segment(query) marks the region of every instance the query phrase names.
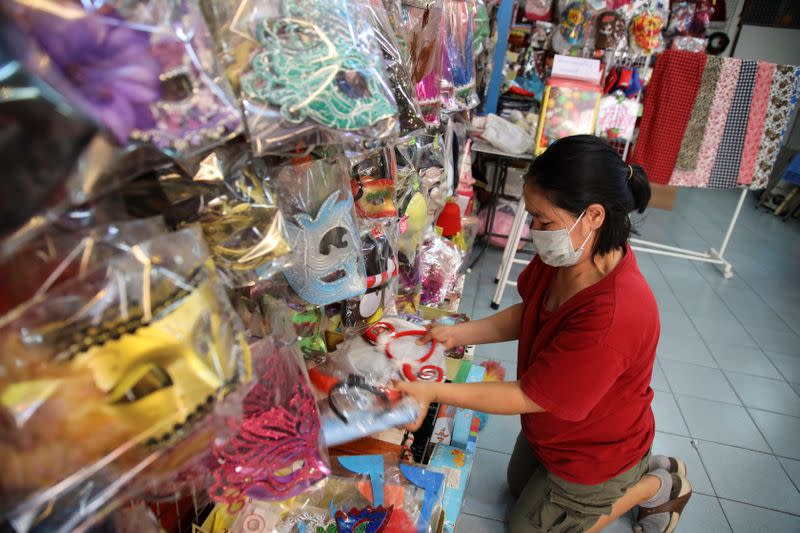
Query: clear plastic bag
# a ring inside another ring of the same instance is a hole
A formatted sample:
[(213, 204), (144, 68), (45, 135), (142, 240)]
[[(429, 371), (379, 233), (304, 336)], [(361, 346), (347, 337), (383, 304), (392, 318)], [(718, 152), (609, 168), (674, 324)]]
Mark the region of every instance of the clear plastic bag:
[(243, 401), (243, 418), (232, 429), (235, 433), (227, 442), (214, 448), (218, 464), (213, 473), (214, 482), (208, 492), (214, 500), (227, 503), (230, 509), (241, 505), (246, 497), (261, 500), (282, 500), (300, 494), (325, 478), (330, 470), (321, 431), (316, 402), (296, 345), (282, 346), (273, 339), (265, 338), (251, 346), (254, 362), (258, 364), (260, 375)]
[(328, 158), (312, 160), (299, 159), (289, 164), (271, 169), (269, 183), (278, 196), (279, 205), (286, 218), (286, 224), (291, 250), (291, 264), (287, 266), (283, 273), (294, 291), (310, 304), (325, 305), (361, 295), (366, 291), (366, 276), (349, 177), (347, 161), (341, 155)]
[(199, 223), (219, 271), (227, 285), (234, 287), (249, 286), (269, 278), (282, 269), (289, 257), (290, 251), (284, 221), (273, 194), (265, 182), (267, 170), (263, 160), (251, 158), (247, 144), (233, 143), (212, 152), (199, 161), (190, 171), (194, 173), (191, 178), (175, 173), (163, 174), (160, 178), (161, 187), (174, 206), (172, 218), (181, 218), (181, 224)]
[(196, 472), (194, 460), (207, 452), (213, 439), (226, 439), (224, 419), (237, 413), (236, 390), (249, 379), (250, 360), (241, 325), (208, 262), (208, 252), (197, 227), (164, 235), (130, 246), (120, 244), (118, 252), (82, 277), (59, 285), (31, 301), (25, 312), (0, 328), (0, 399), (5, 427), (0, 460), (4, 473), (0, 490), (7, 515), (17, 529), (72, 530), (124, 494), (158, 486), (160, 480), (186, 481)]
[(411, 65), (407, 50), (404, 52), (400, 41), (401, 37), (396, 35), (382, 0), (367, 0), (364, 5), (374, 30), (383, 55), (384, 65), (398, 109), (399, 127), (399, 132), (402, 137), (421, 129), (425, 126), (420, 109), (415, 97), (414, 85), (411, 80)]
[(429, 125), (439, 125), (440, 96), (442, 51), (441, 44), (441, 34), (443, 22), (441, 0), (437, 0), (424, 6), (404, 5), (404, 9), (409, 47), (413, 69), (412, 74), (412, 79), (415, 84), (416, 95), (425, 123)]
[(345, 0), (273, 0), (269, 2), (242, 0), (230, 25), (231, 29), (255, 43), (255, 49), (245, 70), (240, 73), (240, 87), (242, 104), (254, 153), (258, 155), (293, 150), (299, 141), (308, 145), (338, 143), (343, 141), (386, 140), (396, 136), (398, 128), (397, 107), (390, 84), (383, 69), (383, 57), (367, 13), (362, 3)]
[(646, 54), (653, 54), (663, 49), (664, 45), (662, 33), (665, 23), (665, 18), (662, 12), (657, 9), (649, 7), (642, 7), (634, 13), (631, 19), (629, 29), (629, 44), (635, 51)]
[(423, 305), (436, 306), (443, 303), (449, 292), (451, 292), (460, 274), (459, 270), (463, 259), (463, 255), (454, 244), (432, 231), (427, 234), (420, 251), (420, 265), (422, 287), (420, 300)]
[(442, 94), (450, 97), (444, 97), (444, 110), (450, 112), (471, 109), (477, 106), (480, 102), (475, 89), (475, 65), (473, 53), (474, 17), (470, 4), (470, 0), (443, 0), (443, 26), (442, 31), (443, 49), (442, 68), (443, 72), (442, 81), (445, 88)]
[(5, 6), (14, 21), (27, 34), (27, 42), (17, 44), (25, 65), (43, 79), (67, 100), (107, 129), (121, 145), (136, 142), (151, 143), (169, 154), (183, 157), (222, 143), (241, 131), (241, 117), (230, 88), (214, 58), (210, 33), (195, 3), (188, 1), (151, 0), (144, 5), (116, 1), (84, 5), (47, 0), (34, 4), (14, 0)]
[(580, 48), (585, 44), (592, 17), (591, 11), (587, 3), (583, 0), (571, 2), (564, 6), (559, 18), (559, 24), (557, 29), (553, 32), (552, 39), (552, 47), (557, 53), (564, 54), (568, 53), (572, 48)]
[(358, 216), (363, 219), (376, 219), (397, 217), (398, 213), (394, 200), (397, 168), (394, 149), (389, 147), (365, 152), (354, 155), (352, 167), (350, 172), (352, 192)]

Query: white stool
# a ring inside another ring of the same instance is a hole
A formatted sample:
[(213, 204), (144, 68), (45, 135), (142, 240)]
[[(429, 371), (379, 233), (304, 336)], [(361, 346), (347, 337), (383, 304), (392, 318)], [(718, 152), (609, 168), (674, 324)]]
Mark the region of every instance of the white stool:
[(506, 285), (508, 285), (516, 287), (516, 282), (508, 280), (511, 270), (513, 264), (518, 264), (527, 265), (530, 260), (516, 259), (517, 251), (522, 236), (523, 230), (528, 220), (528, 215), (523, 197), (519, 200), (512, 228), (505, 247), (502, 260), (496, 277), (497, 287), (494, 296), (490, 305), (492, 309), (498, 309), (504, 293)]

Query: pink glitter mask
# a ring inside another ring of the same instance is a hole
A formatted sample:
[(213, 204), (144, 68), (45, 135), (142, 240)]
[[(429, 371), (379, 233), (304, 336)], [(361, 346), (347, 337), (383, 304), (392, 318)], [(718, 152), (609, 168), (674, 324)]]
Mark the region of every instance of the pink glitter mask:
[(264, 365), (265, 371), (244, 400), (244, 414), (238, 433), (225, 444), (214, 450), (220, 465), (213, 473), (214, 482), (209, 492), (214, 501), (227, 503), (230, 509), (238, 508), (246, 497), (262, 500), (283, 500), (299, 494), (326, 477), (330, 470), (320, 436), (320, 426), (316, 404), (305, 374), (298, 365), (290, 349), (275, 347)]

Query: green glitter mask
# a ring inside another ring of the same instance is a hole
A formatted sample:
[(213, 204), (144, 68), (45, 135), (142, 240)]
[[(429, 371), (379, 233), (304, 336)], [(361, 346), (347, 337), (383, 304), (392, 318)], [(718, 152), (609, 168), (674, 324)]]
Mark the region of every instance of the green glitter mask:
[(356, 130), (368, 127), (397, 114), (397, 108), (381, 78), (381, 53), (364, 36), (370, 32), (354, 26), (364, 17), (353, 11), (353, 3), (346, 0), (285, 0), (282, 4), (282, 17), (260, 21), (257, 26), (256, 37), (263, 49), (251, 59), (252, 70), (241, 77), (242, 92), (246, 97), (280, 107), (282, 118), (291, 123), (300, 123), (308, 118), (326, 127), (342, 130)]

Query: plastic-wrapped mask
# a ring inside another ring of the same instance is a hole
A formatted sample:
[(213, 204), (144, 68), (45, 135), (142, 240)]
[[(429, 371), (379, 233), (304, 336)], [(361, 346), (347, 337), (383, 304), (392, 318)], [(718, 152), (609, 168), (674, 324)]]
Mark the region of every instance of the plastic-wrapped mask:
[(341, 199), (338, 190), (325, 199), (315, 218), (305, 214), (294, 215), (294, 223), (286, 222), (292, 250), (292, 264), (283, 272), (288, 282), (298, 295), (310, 303), (317, 305), (326, 305), (363, 294), (366, 288), (363, 261), (360, 253), (358, 231), (352, 214), (353, 204), (351, 198)]
[(605, 11), (599, 15), (597, 19), (596, 44), (596, 49), (611, 50), (621, 48), (625, 46), (627, 42), (626, 36), (627, 30), (627, 26), (624, 18), (618, 13), (614, 11)]
[(658, 11), (653, 9), (645, 9), (634, 15), (631, 21), (630, 30), (631, 44), (645, 53), (651, 53), (661, 47), (662, 43), (661, 31), (664, 25), (664, 19)]

